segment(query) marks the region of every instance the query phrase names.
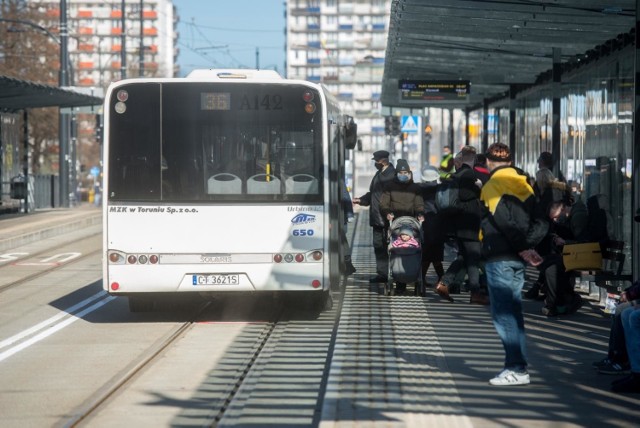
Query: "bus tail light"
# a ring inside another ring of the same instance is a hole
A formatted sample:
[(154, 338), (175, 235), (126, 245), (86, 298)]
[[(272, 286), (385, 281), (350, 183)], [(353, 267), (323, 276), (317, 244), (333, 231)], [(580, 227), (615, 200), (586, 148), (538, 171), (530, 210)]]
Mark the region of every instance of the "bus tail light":
[(316, 280), (318, 279), (314, 280), (313, 280), (311, 285), (312, 285), (313, 288), (318, 288), (322, 285), (321, 284), (320, 280)]
[(312, 258), (316, 261), (318, 261), (322, 259), (322, 252), (320, 251), (314, 251), (312, 254)]
[(137, 257), (134, 255), (129, 255), (127, 258), (127, 262), (130, 264), (135, 264), (137, 261)]
[(109, 255), (109, 261), (112, 263), (116, 263), (120, 262), (123, 258), (122, 257), (119, 253), (115, 252), (111, 252)]
[(283, 260), (283, 258), (281, 254), (275, 254), (273, 258), (274, 262), (277, 263), (281, 263)]
[(115, 282), (111, 283), (111, 287), (110, 285), (111, 290), (115, 291), (119, 290), (120, 286), (118, 282)]
[(299, 263), (304, 261), (305, 259), (304, 255), (299, 253), (295, 255), (295, 261)]
[(156, 255), (151, 255), (149, 258), (149, 262), (152, 264), (157, 264), (159, 260), (159, 257)]

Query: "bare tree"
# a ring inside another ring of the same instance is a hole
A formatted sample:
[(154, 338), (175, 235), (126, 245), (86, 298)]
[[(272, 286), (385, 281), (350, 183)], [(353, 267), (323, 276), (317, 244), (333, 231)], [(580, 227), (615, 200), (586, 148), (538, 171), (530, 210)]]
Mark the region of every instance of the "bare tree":
[[(38, 24), (45, 21), (44, 11), (38, 10), (37, 6), (23, 0), (1, 0), (0, 9), (0, 75), (44, 84), (57, 86), (59, 65), (59, 43), (52, 37), (54, 33)], [(29, 144), (31, 152), (32, 168), (33, 173), (52, 173), (57, 171), (58, 127), (58, 108), (34, 108), (28, 110), (29, 120)]]

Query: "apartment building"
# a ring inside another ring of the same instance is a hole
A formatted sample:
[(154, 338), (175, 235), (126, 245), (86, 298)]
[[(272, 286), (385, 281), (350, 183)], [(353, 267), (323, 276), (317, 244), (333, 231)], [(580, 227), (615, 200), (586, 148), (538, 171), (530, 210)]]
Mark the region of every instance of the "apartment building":
[[(105, 87), (111, 82), (126, 77), (150, 76), (167, 77), (177, 75), (176, 57), (177, 17), (172, 0), (67, 0), (68, 43), (70, 86)], [(59, 29), (61, 0), (30, 0), (39, 5), (50, 23), (44, 23), (47, 28)], [(125, 54), (123, 66), (123, 46)]]
[[(390, 12), (390, 0), (288, 0), (286, 7), (286, 66), (288, 78), (307, 80), (325, 84), (340, 100), (346, 113), (354, 117), (358, 125), (358, 133), (362, 143), (362, 152), (353, 152), (349, 165), (356, 176), (364, 178), (363, 183), (367, 181), (372, 169), (370, 160), (372, 151), (389, 148), (389, 143), (385, 134), (384, 119), (381, 115), (380, 97)], [(357, 183), (347, 183), (353, 186)]]

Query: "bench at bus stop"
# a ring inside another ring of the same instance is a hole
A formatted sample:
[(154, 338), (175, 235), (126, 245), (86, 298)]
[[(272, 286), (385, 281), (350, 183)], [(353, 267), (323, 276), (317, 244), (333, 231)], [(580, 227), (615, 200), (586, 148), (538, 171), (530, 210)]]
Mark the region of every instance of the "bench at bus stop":
[[(585, 282), (593, 283), (608, 293), (620, 294), (624, 288), (620, 284), (626, 282), (632, 283), (633, 279), (632, 274), (623, 273), (626, 259), (626, 255), (624, 252), (625, 242), (617, 240), (610, 240), (603, 244), (594, 243), (576, 244), (582, 246), (582, 251), (576, 251), (575, 254), (569, 254), (569, 250), (570, 246), (566, 246), (563, 250), (563, 256), (566, 270), (575, 276), (576, 280), (587, 281)], [(578, 266), (576, 269), (571, 266)], [(568, 260), (568, 257), (573, 260)]]

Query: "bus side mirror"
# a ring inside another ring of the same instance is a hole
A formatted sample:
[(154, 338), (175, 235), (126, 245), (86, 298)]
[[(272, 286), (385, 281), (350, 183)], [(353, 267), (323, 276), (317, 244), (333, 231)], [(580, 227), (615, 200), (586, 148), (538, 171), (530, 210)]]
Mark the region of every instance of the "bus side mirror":
[(354, 121), (352, 117), (347, 116), (345, 127), (345, 148), (351, 150), (356, 147), (357, 139), (357, 125)]

